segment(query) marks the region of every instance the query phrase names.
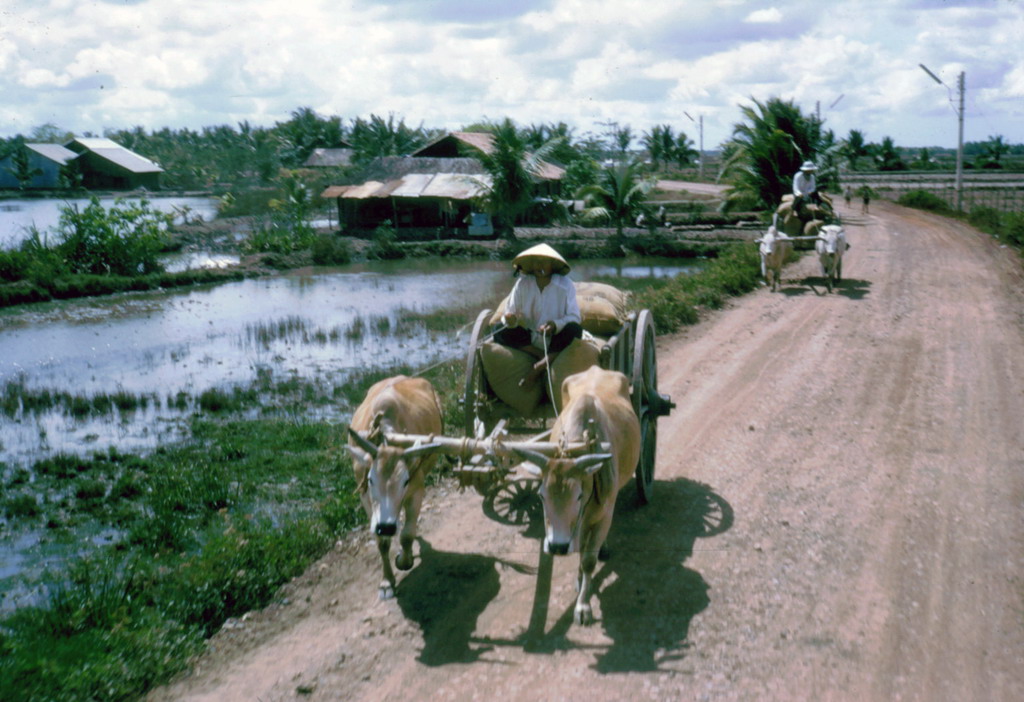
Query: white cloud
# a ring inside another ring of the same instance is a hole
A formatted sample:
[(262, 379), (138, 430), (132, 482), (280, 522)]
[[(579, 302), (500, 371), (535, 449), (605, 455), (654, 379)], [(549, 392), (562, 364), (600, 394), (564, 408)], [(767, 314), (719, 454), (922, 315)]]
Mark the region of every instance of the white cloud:
[(781, 12), (777, 7), (773, 7), (755, 11), (749, 14), (744, 21), (750, 23), (760, 23), (769, 24), (782, 22), (783, 16)]
[(972, 3), (870, 2), (843, 0), (825, 5), (807, 0), (774, 0), (769, 7), (741, 0), (558, 0), (505, 4), (498, 14), (455, 12), (438, 4), (425, 9), (399, 0), (234, 0), (228, 4), (191, 0), (148, 0), (131, 4), (61, 0), (6, 0), (0, 19), (0, 92), (17, 106), (4, 105), (0, 134), (12, 135), (48, 121), (78, 132), (125, 126), (191, 128), (242, 121), (270, 125), (303, 105), (345, 118), (394, 112), (413, 124), (452, 128), (483, 119), (510, 116), (521, 122), (567, 121), (581, 132), (594, 129), (596, 120), (615, 119), (639, 132), (661, 122), (696, 131), (681, 111), (704, 115), (707, 146), (727, 138), (743, 104), (774, 96), (795, 100), (806, 112), (820, 105), (828, 125), (841, 135), (857, 127), (873, 141), (890, 134), (898, 143), (914, 145), (925, 135), (946, 135), (949, 119), (948, 96), (916, 67), (923, 61), (952, 85), (961, 70), (967, 73), (969, 109), (982, 113), (1012, 143), (1024, 142), (1019, 100), (1024, 91), (1023, 4), (989, 0)]

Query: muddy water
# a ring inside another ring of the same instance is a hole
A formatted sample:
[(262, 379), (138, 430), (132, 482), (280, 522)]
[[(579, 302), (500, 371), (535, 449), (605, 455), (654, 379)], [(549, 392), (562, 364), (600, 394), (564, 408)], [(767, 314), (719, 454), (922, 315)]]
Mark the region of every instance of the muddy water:
[[(465, 308), (467, 325), (479, 309), (500, 299), (512, 284), (507, 263), (460, 262), (439, 264), (436, 260), (323, 269), (183, 291), (124, 295), (30, 306), (15, 310), (0, 310), (0, 393), (10, 393), (11, 384), (23, 389), (22, 396), (48, 389), (86, 397), (122, 391), (148, 398), (139, 409), (76, 418), (64, 407), (43, 411), (0, 412), (0, 486), (18, 469), (56, 452), (85, 454), (114, 447), (123, 452), (143, 451), (184, 436), (188, 414), (196, 409), (193, 401), (182, 406), (173, 399), (181, 392), (192, 398), (211, 388), (251, 387), (258, 377), (281, 379), (300, 377), (328, 390), (345, 382), (351, 373), (403, 363), (418, 368), (465, 353), (468, 334), (438, 333), (419, 327), (397, 334), (396, 323), (405, 310), (425, 312), (441, 308)], [(42, 528), (20, 528), (0, 515), (0, 613), (39, 599), (41, 590), (29, 582), (48, 566), (118, 538), (112, 530), (86, 526), (76, 527), (72, 544), (49, 536)], [(577, 265), (572, 277), (582, 281), (596, 275), (630, 277), (674, 275), (699, 268), (700, 263), (655, 260), (624, 263), (618, 260)], [(341, 417), (340, 409), (331, 406), (314, 410), (330, 418)]]
[[(513, 283), (506, 262), (402, 262), (317, 270), (184, 291), (125, 295), (31, 306), (15, 311), (0, 311), (0, 390), (16, 386), (28, 392), (59, 391), (78, 396), (124, 393), (145, 397), (144, 405), (130, 412), (81, 417), (70, 416), (66, 409), (0, 415), (0, 463), (25, 464), (56, 452), (84, 453), (112, 446), (124, 451), (143, 450), (179, 436), (187, 409), (173, 403), (180, 392), (193, 398), (209, 388), (250, 386), (258, 376), (280, 379), (299, 377), (329, 387), (342, 383), (353, 371), (407, 364), (416, 369), (465, 352), (466, 335), (441, 334), (421, 328), (395, 333), (403, 309), (424, 312), (456, 306), (476, 310), (499, 299)], [(592, 262), (577, 266), (573, 278), (580, 280), (600, 274), (629, 277), (676, 275), (694, 263), (660, 260)]]
[[(34, 225), (41, 233), (53, 230), (59, 222), (61, 208), (66, 205), (76, 206), (81, 210), (91, 202), (89, 198), (74, 198), (70, 199), (8, 199), (0, 200), (0, 249), (15, 248), (27, 235), (27, 230)], [(206, 222), (216, 218), (219, 205), (218, 199), (203, 197), (154, 197), (147, 200), (152, 208), (162, 212), (173, 213), (188, 210), (190, 217), (201, 216)], [(109, 208), (114, 204), (116, 197), (99, 198), (102, 205)], [(139, 202), (139, 198), (125, 198), (127, 202), (135, 203)]]

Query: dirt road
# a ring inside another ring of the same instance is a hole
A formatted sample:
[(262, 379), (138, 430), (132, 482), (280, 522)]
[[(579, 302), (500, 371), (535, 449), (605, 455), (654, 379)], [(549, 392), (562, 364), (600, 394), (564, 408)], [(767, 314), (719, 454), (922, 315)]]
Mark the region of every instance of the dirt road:
[(1024, 700), (1024, 282), (1015, 255), (961, 224), (878, 202), (869, 216), (845, 212), (851, 248), (839, 292), (826, 296), (811, 255), (786, 269), (780, 294), (761, 289), (684, 334), (659, 339), (659, 384), (679, 405), (661, 424), (655, 500), (637, 508), (631, 484), (622, 493), (610, 541), (613, 557), (600, 567), (593, 627), (572, 625), (575, 556), (552, 560), (539, 554), (539, 528), (506, 526), (486, 517), (480, 496), (442, 487), (429, 495), (422, 525), (423, 557), (399, 584), (397, 600), (376, 602), (379, 563), (368, 537), (352, 537), (286, 589), (280, 602), (224, 628), (190, 676), (152, 694), (152, 700), (768, 700)]

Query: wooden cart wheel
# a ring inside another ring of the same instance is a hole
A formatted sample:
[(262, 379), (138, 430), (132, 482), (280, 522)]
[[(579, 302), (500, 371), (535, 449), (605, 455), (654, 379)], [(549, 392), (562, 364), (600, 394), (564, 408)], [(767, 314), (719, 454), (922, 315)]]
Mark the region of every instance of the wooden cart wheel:
[(465, 435), (469, 437), (479, 437), (486, 436), (486, 422), (480, 415), (482, 400), (487, 391), (480, 351), (481, 340), (485, 337), (488, 332), (489, 320), (492, 313), (491, 309), (484, 309), (478, 314), (470, 337), (466, 363), (464, 397), (464, 425)]
[(633, 357), (631, 380), (633, 406), (640, 423), (641, 433), (641, 453), (636, 469), (636, 482), (639, 500), (645, 504), (650, 501), (653, 491), (657, 438), (657, 419), (661, 412), (661, 398), (657, 391), (657, 370), (654, 327), (650, 312), (644, 308), (637, 317), (635, 327)]
[(483, 505), (484, 513), (493, 520), (506, 525), (521, 526), (543, 521), (543, 506), (538, 492), (540, 480), (527, 478), (504, 481), (486, 494)]

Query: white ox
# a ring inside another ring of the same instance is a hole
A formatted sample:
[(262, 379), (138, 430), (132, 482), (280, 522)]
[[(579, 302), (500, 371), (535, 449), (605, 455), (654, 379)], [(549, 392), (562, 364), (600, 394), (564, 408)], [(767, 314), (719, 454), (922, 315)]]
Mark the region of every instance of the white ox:
[(519, 450), (520, 456), (535, 465), (526, 468), (541, 478), (540, 494), (542, 498), (546, 525), (545, 551), (557, 555), (579, 551), (578, 594), (574, 613), (576, 623), (588, 625), (594, 621), (590, 601), (592, 575), (612, 522), (618, 491), (631, 479), (640, 456), (640, 426), (630, 400), (628, 380), (622, 373), (594, 367), (566, 378), (562, 385), (563, 411), (552, 428), (552, 441), (563, 447), (572, 442), (606, 442), (611, 444), (611, 452), (572, 458), (549, 458), (536, 452)]
[(821, 227), (815, 245), (816, 251), (818, 255), (822, 274), (826, 279), (826, 285), (829, 292), (833, 290), (834, 285), (842, 279), (842, 257), (849, 245), (846, 239), (845, 230), (839, 225), (829, 224)]
[(349, 443), (357, 487), (362, 504), (370, 520), (370, 530), (376, 537), (383, 564), (383, 578), (379, 587), (379, 599), (393, 598), (396, 582), (389, 558), (391, 539), (397, 533), (400, 515), (404, 509), (404, 519), (400, 536), (400, 550), (396, 558), (396, 566), (403, 571), (413, 566), (412, 544), (417, 534), (417, 521), (424, 493), (424, 479), (436, 460), (435, 445), (430, 443), (406, 449), (388, 445), (381, 437), (384, 432), (430, 435), (440, 434), (443, 430), (440, 406), (432, 385), (424, 379), (397, 375), (374, 384), (354, 414), (349, 427)]
[(755, 240), (759, 245), (759, 251), (761, 263), (761, 273), (765, 284), (770, 286), (773, 292), (778, 289), (783, 264), (792, 246), (790, 238), (773, 224), (761, 238)]

